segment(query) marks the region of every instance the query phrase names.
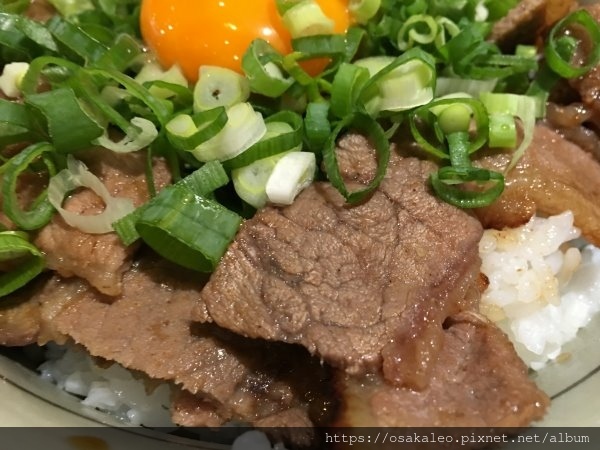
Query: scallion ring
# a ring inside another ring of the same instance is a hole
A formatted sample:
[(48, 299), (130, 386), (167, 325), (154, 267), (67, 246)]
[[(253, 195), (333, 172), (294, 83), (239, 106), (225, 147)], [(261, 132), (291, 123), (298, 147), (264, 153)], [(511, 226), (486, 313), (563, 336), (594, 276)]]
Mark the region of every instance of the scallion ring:
[[(24, 230), (36, 230), (47, 224), (50, 220), (55, 211), (53, 207), (48, 200), (48, 192), (46, 188), (33, 202), (30, 210), (22, 210), (18, 198), (17, 192), (19, 175), (25, 171), (31, 164), (39, 158), (43, 159), (44, 153), (49, 153), (54, 151), (53, 146), (46, 142), (40, 142), (29, 146), (10, 159), (6, 164), (2, 181), (3, 210), (6, 215), (20, 228)], [(54, 168), (46, 162), (50, 175), (53, 175)]]
[(9, 294), (24, 286), (42, 272), (45, 266), (44, 258), (42, 252), (29, 242), (25, 233), (14, 232), (10, 231), (0, 232), (0, 263), (7, 263), (11, 266), (11, 270), (4, 272), (0, 272), (0, 298)]

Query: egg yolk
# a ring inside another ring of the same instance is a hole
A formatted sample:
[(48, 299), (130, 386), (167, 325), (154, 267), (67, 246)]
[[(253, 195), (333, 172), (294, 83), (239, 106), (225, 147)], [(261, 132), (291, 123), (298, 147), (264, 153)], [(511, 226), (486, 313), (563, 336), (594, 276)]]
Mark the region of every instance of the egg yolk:
[[(241, 59), (253, 39), (262, 38), (284, 55), (291, 51), (290, 36), (283, 24), (276, 7), (275, 0), (142, 0), (140, 25), (143, 38), (163, 66), (168, 67), (177, 64), (181, 67), (186, 77), (192, 82), (197, 80), (199, 67), (204, 64), (229, 68), (241, 73)], [(335, 22), (334, 33), (344, 33), (350, 24), (347, 0), (316, 0), (325, 15)]]

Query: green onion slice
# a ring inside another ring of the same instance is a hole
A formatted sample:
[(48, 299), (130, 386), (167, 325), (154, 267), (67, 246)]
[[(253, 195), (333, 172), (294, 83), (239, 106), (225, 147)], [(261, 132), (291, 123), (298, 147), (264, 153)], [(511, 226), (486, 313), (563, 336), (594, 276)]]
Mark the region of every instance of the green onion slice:
[(435, 60), (430, 54), (418, 48), (412, 48), (400, 56), (390, 61), (380, 57), (367, 58), (354, 63), (368, 68), (372, 76), (363, 89), (367, 95), (373, 92), (371, 88), (376, 87), (378, 91), (377, 98), (363, 99), (376, 106), (366, 107), (371, 114), (381, 111), (403, 111), (423, 105), (431, 101), (434, 95), (436, 82)]
[[(48, 190), (48, 199), (64, 220), (68, 224), (86, 233), (93, 234), (101, 234), (113, 232), (112, 223), (132, 212), (135, 208), (132, 200), (128, 198), (114, 197), (110, 194), (105, 185), (93, 174), (87, 168), (83, 163), (68, 155), (66, 168), (50, 179)], [(86, 187), (93, 190), (104, 202), (105, 208), (101, 213), (94, 215), (83, 215), (64, 209), (62, 204), (66, 195), (79, 187)]]
[(331, 112), (340, 119), (347, 116), (356, 110), (359, 110), (362, 105), (359, 101), (363, 92), (363, 89), (371, 77), (367, 68), (347, 63), (342, 63), (338, 69), (332, 84), (330, 104), (331, 102)]
[[(389, 161), (390, 155), (390, 144), (384, 131), (376, 120), (366, 114), (360, 112), (356, 112), (346, 117), (338, 124), (330, 135), (323, 148), (323, 161), (328, 178), (334, 187), (343, 195), (347, 202), (352, 203), (356, 203), (362, 201), (374, 191), (379, 186), (385, 175)], [(374, 178), (369, 185), (362, 189), (353, 192), (349, 192), (340, 173), (336, 155), (336, 141), (340, 134), (347, 129), (354, 129), (362, 133), (369, 138), (374, 145), (378, 164), (376, 173)]]
[(42, 252), (29, 242), (25, 234), (16, 232), (6, 231), (0, 233), (0, 262), (15, 262), (15, 266), (9, 272), (0, 272), (0, 297), (3, 297), (11, 293), (24, 286), (42, 272), (45, 266), (44, 258)]
[(536, 120), (536, 113), (538, 109), (538, 105), (535, 97), (504, 93), (484, 93), (479, 97), (490, 115), (500, 114), (513, 116), (520, 120), (523, 133), (523, 137), (520, 144), (514, 152), (513, 157), (505, 172), (513, 168), (529, 146), (533, 138)]
[(150, 145), (158, 137), (158, 131), (153, 123), (146, 119), (139, 117), (135, 117), (130, 120), (131, 126), (127, 128), (126, 136), (117, 142), (110, 139), (107, 132), (92, 142), (95, 144), (101, 146), (117, 153), (127, 153), (140, 150)]
[(194, 157), (200, 161), (205, 162), (214, 160), (225, 161), (233, 158), (245, 151), (261, 139), (266, 132), (266, 127), (261, 114), (253, 109), (249, 102), (232, 105), (227, 111), (227, 122), (223, 128), (214, 136), (191, 150)]
[(236, 214), (216, 202), (195, 194), (191, 191), (181, 186), (177, 186), (172, 189), (167, 190), (165, 194), (157, 196), (154, 201), (143, 210), (136, 224), (136, 229), (144, 241), (160, 255), (184, 267), (203, 272), (212, 272), (236, 234), (242, 219)]
[(268, 43), (265, 40), (257, 39), (252, 42), (242, 58), (242, 68), (249, 82), (251, 91), (272, 98), (276, 98), (282, 95), (294, 82), (293, 78), (286, 78), (281, 69), (282, 61), (283, 57)]
[(159, 202), (166, 202), (165, 198), (170, 195), (168, 191), (178, 188), (182, 188), (191, 192), (197, 196), (207, 196), (217, 189), (227, 184), (229, 179), (221, 164), (217, 161), (213, 161), (206, 164), (175, 184), (167, 187), (160, 192), (150, 201), (134, 210), (133, 212), (118, 220), (112, 224), (113, 228), (117, 233), (124, 244), (128, 246), (141, 237), (136, 229), (136, 225), (142, 214), (145, 209)]
[(27, 95), (25, 99), (26, 104), (40, 111), (45, 119), (48, 134), (58, 152), (68, 153), (89, 147), (92, 141), (102, 135), (104, 128), (91, 118), (82, 106), (73, 90), (69, 88), (60, 88), (38, 94)]
[(54, 38), (73, 52), (81, 57), (86, 64), (89, 64), (98, 61), (107, 52), (108, 48), (85, 32), (82, 28), (55, 15), (47, 22), (47, 28), (52, 34)]
[(147, 89), (130, 77), (113, 69), (90, 68), (85, 70), (88, 75), (103, 77), (115, 81), (124, 87), (130, 95), (137, 98), (151, 110), (161, 125), (166, 125), (172, 115), (173, 109), (172, 103), (164, 99), (153, 96)]
[[(446, 114), (453, 113), (464, 114), (464, 108), (468, 109), (472, 115), (475, 123), (475, 135), (471, 140), (469, 144), (469, 155), (482, 147), (486, 142), (488, 138), (489, 128), (489, 118), (482, 102), (476, 99), (468, 98), (441, 98), (419, 108), (409, 114), (409, 122), (412, 134), (415, 140), (423, 150), (436, 157), (444, 159), (449, 159), (450, 155), (449, 151), (445, 145), (446, 134), (440, 127), (439, 120), (444, 118), (440, 115), (446, 111)], [(433, 130), (438, 142), (434, 144), (422, 134), (419, 126), (423, 124), (428, 125), (429, 129)], [(453, 111), (447, 109), (454, 107), (459, 106), (460, 108)], [(453, 120), (453, 118), (446, 117), (445, 120)]]
[(266, 132), (262, 139), (237, 156), (223, 163), (226, 169), (231, 170), (245, 166), (255, 161), (288, 151), (293, 150), (302, 145), (303, 126), (304, 126), (301, 116), (291, 111), (281, 111), (270, 116), (265, 120)]
[(8, 48), (15, 50), (30, 59), (40, 55), (44, 52), (57, 52), (58, 48), (52, 35), (44, 25), (19, 14), (13, 14), (4, 12), (0, 12), (0, 44)]
[(7, 100), (0, 99), (0, 145), (5, 145), (18, 142), (23, 142), (38, 137), (32, 126), (28, 109), (25, 105)]
[(325, 102), (314, 102), (307, 105), (304, 123), (304, 127), (308, 148), (315, 153), (320, 153), (330, 135), (332, 130), (328, 115), (329, 115), (330, 104)]
[(18, 177), (23, 172), (33, 163), (40, 158), (44, 161), (51, 175), (53, 175), (54, 167), (49, 161), (44, 158), (45, 153), (50, 153), (54, 151), (52, 145), (46, 142), (41, 142), (29, 146), (10, 159), (3, 168), (4, 172), (2, 182), (3, 209), (5, 214), (20, 228), (26, 230), (34, 230), (40, 228), (49, 222), (55, 212), (54, 209), (48, 200), (48, 191), (44, 190), (34, 201), (30, 210), (22, 210), (19, 204), (17, 193)]
[[(471, 167), (457, 167), (447, 166), (441, 168), (430, 176), (431, 183), (434, 190), (439, 197), (446, 202), (460, 208), (475, 208), (487, 206), (494, 202), (501, 194), (504, 189), (504, 179), (503, 175), (497, 172), (479, 168)], [(485, 187), (484, 190), (460, 188), (460, 184), (474, 183)]]
[(199, 112), (193, 115), (181, 114), (175, 117), (168, 122), (166, 126), (167, 136), (172, 145), (179, 149), (187, 151), (191, 151), (195, 149), (203, 143), (210, 140), (223, 130), (228, 120), (226, 109), (223, 107), (218, 107), (211, 110)]
[[(550, 32), (544, 51), (547, 63), (556, 73), (565, 78), (574, 78), (582, 75), (586, 73), (600, 62), (600, 26), (587, 10), (579, 9), (566, 16), (555, 25)], [(587, 56), (587, 60), (582, 65), (574, 65), (570, 60), (566, 60), (559, 48), (559, 43), (560, 35), (572, 26), (578, 26), (583, 28), (588, 35), (590, 41), (593, 47)]]
[(199, 70), (199, 78), (195, 86), (193, 95), (194, 99), (193, 107), (195, 112), (209, 110), (220, 106), (229, 107), (237, 103), (247, 102), (250, 92), (250, 84), (246, 77), (230, 69), (213, 66), (201, 66)]
[(334, 22), (324, 14), (318, 3), (314, 0), (289, 1), (283, 0), (276, 0), (277, 6), (282, 18), (285, 27), (293, 38), (317, 35), (324, 35), (333, 33), (334, 27)]
[(381, 0), (349, 0), (348, 8), (353, 18), (359, 23), (364, 24), (366, 23), (377, 14), (381, 6)]

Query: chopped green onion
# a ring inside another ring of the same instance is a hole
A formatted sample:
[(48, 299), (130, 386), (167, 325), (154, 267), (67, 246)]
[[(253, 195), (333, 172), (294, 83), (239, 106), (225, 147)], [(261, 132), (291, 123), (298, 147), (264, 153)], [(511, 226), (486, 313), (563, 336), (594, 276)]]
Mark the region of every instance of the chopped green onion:
[(136, 224), (136, 228), (142, 239), (160, 255), (180, 265), (197, 271), (208, 272), (213, 271), (220, 259), (233, 239), (241, 222), (241, 218), (236, 214), (225, 208), (218, 203), (195, 194), (182, 186), (175, 186), (163, 195), (157, 196), (151, 204), (144, 208)]
[(139, 83), (130, 77), (113, 69), (88, 68), (90, 69), (85, 69), (87, 74), (94, 76), (98, 76), (113, 80), (120, 84), (126, 89), (129, 94), (143, 102), (153, 113), (161, 125), (165, 125), (171, 117), (173, 108), (171, 103), (163, 99), (155, 97), (145, 88)]
[[(386, 136), (384, 131), (376, 120), (364, 113), (356, 112), (343, 119), (336, 127), (330, 135), (323, 148), (323, 161), (328, 178), (332, 184), (344, 197), (350, 203), (356, 203), (361, 201), (368, 197), (379, 186), (385, 175), (389, 161), (390, 155), (390, 144)], [(345, 129), (354, 129), (362, 133), (369, 138), (375, 147), (375, 151), (377, 159), (377, 169), (374, 179), (364, 188), (349, 193), (340, 172), (335, 151), (337, 138)]]
[(286, 78), (280, 68), (282, 61), (282, 56), (268, 43), (265, 40), (257, 39), (252, 42), (242, 58), (242, 68), (248, 80), (251, 91), (269, 97), (276, 98), (280, 96), (292, 85), (294, 80), (291, 78)]
[(323, 103), (310, 103), (307, 105), (304, 123), (304, 127), (308, 148), (314, 152), (320, 152), (331, 133), (331, 124), (328, 117), (330, 107), (329, 103), (321, 102)]
[(165, 188), (155, 197), (126, 216), (118, 220), (112, 224), (113, 228), (117, 233), (124, 244), (128, 246), (141, 237), (136, 229), (136, 225), (144, 210), (150, 206), (160, 202), (165, 203), (170, 191), (174, 189), (184, 189), (197, 196), (207, 196), (217, 189), (227, 184), (229, 179), (221, 164), (217, 161), (213, 161), (205, 164), (191, 174), (172, 185)]
[(54, 213), (54, 209), (48, 200), (48, 191), (44, 190), (34, 201), (30, 210), (22, 210), (19, 204), (17, 193), (18, 176), (22, 173), (39, 158), (43, 159), (47, 166), (51, 176), (54, 169), (50, 162), (44, 159), (44, 154), (49, 153), (54, 151), (53, 146), (46, 142), (42, 142), (31, 145), (14, 156), (9, 160), (3, 168), (2, 187), (3, 209), (6, 216), (20, 228), (26, 230), (32, 230), (39, 229), (50, 221)]
[(29, 64), (24, 62), (15, 62), (4, 65), (0, 79), (0, 88), (7, 97), (14, 98), (18, 97), (21, 93), (21, 84), (22, 80), (29, 68)]
[(0, 262), (15, 261), (15, 266), (9, 272), (0, 272), (0, 298), (9, 294), (24, 286), (42, 272), (45, 266), (44, 257), (41, 251), (38, 249), (27, 240), (26, 234), (10, 231), (0, 232)]
[(277, 5), (281, 15), (284, 25), (289, 32), (292, 38), (329, 34), (333, 33), (334, 27), (334, 22), (324, 14), (318, 3), (313, 0), (303, 0), (296, 2), (292, 5), (287, 1), (289, 8), (279, 8), (283, 1), (277, 0)]
[(5, 145), (20, 142), (24, 142), (30, 139), (37, 137), (31, 122), (28, 108), (22, 104), (6, 100), (0, 98), (0, 145)]
[[(557, 73), (562, 77), (567, 78), (574, 78), (586, 73), (600, 62), (600, 26), (586, 9), (580, 9), (571, 13), (558, 22), (551, 30), (544, 51), (547, 64)], [(586, 31), (591, 42), (595, 44), (584, 63), (580, 65), (575, 65), (569, 60), (565, 60), (564, 56), (558, 47), (559, 38), (558, 35), (565, 32), (570, 27), (575, 26), (573, 25), (582, 27)]]
[[(418, 48), (413, 48), (387, 63), (383, 57), (376, 57), (358, 61), (355, 64), (365, 67), (371, 72), (371, 78), (363, 88), (365, 93), (369, 94), (372, 86), (377, 87), (378, 93), (376, 98), (366, 99), (372, 106), (366, 105), (368, 111), (372, 114), (382, 111), (402, 111), (414, 108), (430, 102), (433, 98), (435, 89), (436, 79), (435, 61), (432, 56)], [(377, 64), (384, 65), (378, 69)]]
[(103, 134), (104, 129), (93, 119), (88, 114), (79, 101), (73, 90), (69, 88), (60, 88), (38, 94), (27, 95), (25, 99), (26, 104), (39, 110), (43, 115), (48, 134), (57, 151), (64, 153), (68, 153), (89, 147), (91, 142)]
[(212, 138), (202, 143), (190, 151), (197, 160), (205, 162), (215, 160), (224, 161), (236, 157), (260, 140), (266, 132), (266, 127), (261, 114), (255, 111), (249, 103), (239, 103), (234, 105), (227, 110), (227, 122), (223, 128)]
[(38, 56), (47, 51), (54, 52), (59, 51), (52, 35), (44, 25), (36, 21), (30, 19), (22, 15), (0, 12), (0, 44), (21, 54), (29, 59)]
[[(114, 197), (110, 194), (105, 185), (93, 174), (87, 168), (83, 163), (68, 155), (66, 168), (50, 179), (48, 190), (48, 200), (68, 224), (88, 234), (101, 234), (113, 232), (112, 223), (131, 213), (135, 208), (132, 200), (128, 198)], [(105, 208), (101, 213), (93, 215), (83, 215), (64, 209), (62, 205), (66, 195), (79, 187), (86, 187), (94, 191), (104, 202)]]
[(242, 200), (257, 209), (262, 207), (266, 204), (268, 199), (266, 191), (266, 186), (270, 176), (277, 163), (283, 156), (288, 154), (288, 152), (282, 152), (269, 157), (257, 160), (246, 166), (232, 170), (231, 175), (235, 191)]
[[(447, 166), (441, 168), (436, 172), (431, 175), (430, 179), (433, 189), (440, 198), (446, 202), (460, 208), (477, 208), (487, 206), (492, 203), (500, 196), (504, 189), (504, 177), (500, 173), (484, 169), (472, 167), (455, 167)], [(483, 191), (462, 189), (456, 185), (464, 184), (474, 182), (481, 185), (492, 185)]]
[(312, 183), (316, 169), (316, 159), (314, 154), (309, 152), (289, 152), (276, 163), (274, 168), (267, 181), (265, 188), (266, 195), (269, 201), (275, 204), (284, 205), (288, 205), (292, 204), (297, 195), (305, 188)]
[(65, 20), (59, 16), (53, 16), (47, 24), (47, 28), (52, 34), (54, 38), (73, 52), (81, 57), (86, 64), (93, 63), (97, 61), (107, 52), (108, 48), (85, 32), (82, 28), (72, 23)]
[(181, 114), (176, 116), (168, 122), (166, 126), (167, 136), (171, 144), (176, 148), (187, 151), (191, 151), (195, 149), (203, 143), (208, 141), (214, 137), (223, 130), (228, 120), (227, 110), (223, 107), (218, 107), (211, 110), (200, 112), (191, 116), (187, 114)]
[(67, 17), (77, 15), (82, 13), (85, 11), (94, 10), (94, 5), (91, 0), (48, 0), (50, 4), (52, 4), (63, 17)]
[(166, 71), (161, 68), (157, 63), (152, 62), (145, 64), (135, 78), (135, 81), (142, 84), (151, 83), (151, 85), (147, 90), (154, 96), (165, 99), (172, 97), (175, 93), (175, 91), (171, 89), (165, 89), (158, 86), (154, 83), (158, 81), (172, 84), (187, 88), (188, 87), (188, 83), (181, 69), (178, 65), (174, 65)]
[(348, 8), (353, 18), (359, 23), (364, 24), (366, 23), (377, 14), (381, 6), (381, 0), (349, 0)]
[(331, 112), (340, 119), (350, 114), (358, 108), (360, 98), (364, 87), (370, 78), (369, 70), (359, 65), (346, 63), (342, 63), (338, 69), (332, 84), (331, 97)]
[(226, 168), (230, 170), (242, 167), (261, 159), (292, 150), (300, 150), (302, 145), (303, 123), (302, 118), (297, 114), (290, 111), (281, 111), (272, 115), (265, 121), (266, 131), (263, 137), (257, 142), (249, 148), (237, 156), (223, 163)]
[(131, 125), (127, 130), (126, 136), (118, 142), (112, 141), (106, 132), (101, 136), (93, 141), (94, 144), (101, 146), (117, 153), (127, 153), (140, 150), (150, 145), (155, 140), (158, 135), (158, 131), (153, 123), (146, 119), (139, 117), (135, 117), (131, 119)]
[[(488, 115), (482, 102), (476, 99), (468, 98), (441, 98), (419, 108), (409, 114), (409, 123), (413, 137), (422, 149), (433, 156), (443, 159), (450, 159), (450, 151), (444, 146), (445, 134), (441, 128), (439, 120), (442, 115), (448, 108), (453, 107), (447, 114), (446, 120), (451, 121), (456, 120), (451, 116), (457, 112), (460, 116), (459, 122), (464, 125), (466, 119), (465, 114), (468, 111), (472, 116), (475, 123), (475, 136), (471, 141), (469, 145), (469, 155), (482, 147), (486, 142), (488, 138), (489, 128), (489, 122)], [(441, 131), (436, 134), (439, 143), (432, 143), (421, 132), (419, 127), (424, 124), (434, 131)], [(453, 127), (449, 126), (449, 132)]]
[(498, 81), (495, 79), (483, 80), (469, 79), (454, 77), (438, 77), (437, 82), (435, 96), (438, 97), (459, 93), (464, 93), (477, 98), (481, 93), (494, 91)]
[(249, 81), (245, 77), (230, 69), (213, 66), (201, 66), (199, 70), (199, 78), (194, 89), (194, 100), (193, 107), (195, 112), (203, 111), (215, 108), (220, 106), (229, 107), (235, 104), (247, 101), (250, 93), (250, 86)]
[(530, 96), (502, 93), (483, 93), (480, 97), (490, 115), (501, 114), (510, 115), (520, 120), (523, 132), (523, 137), (518, 147), (514, 152), (510, 163), (505, 170), (507, 172), (514, 167), (529, 146), (532, 140), (535, 126), (537, 106), (536, 98)]
[(489, 124), (490, 128), (488, 145), (492, 148), (515, 148), (517, 145), (517, 133), (516, 124), (513, 116), (509, 114), (498, 113), (489, 115)]
[[(398, 33), (397, 42), (398, 48), (403, 51), (412, 48), (415, 44), (429, 44), (434, 42), (439, 32), (438, 22), (432, 16), (423, 14), (411, 16), (408, 20), (406, 20)], [(428, 32), (423, 32), (424, 29)]]

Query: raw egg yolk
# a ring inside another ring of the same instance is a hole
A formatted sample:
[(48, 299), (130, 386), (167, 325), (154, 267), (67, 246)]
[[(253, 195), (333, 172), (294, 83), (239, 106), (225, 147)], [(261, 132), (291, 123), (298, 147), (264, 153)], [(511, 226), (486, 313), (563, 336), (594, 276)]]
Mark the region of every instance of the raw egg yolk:
[[(241, 73), (241, 59), (253, 39), (260, 38), (266, 40), (277, 50), (283, 54), (291, 52), (290, 36), (285, 28), (279, 15), (274, 0), (142, 0), (140, 25), (143, 38), (163, 66), (168, 67), (177, 64), (181, 67), (186, 77), (192, 82), (197, 80), (199, 67), (204, 64), (229, 68)], [(347, 0), (316, 0), (325, 15), (335, 22), (334, 33), (344, 33), (350, 24)]]

